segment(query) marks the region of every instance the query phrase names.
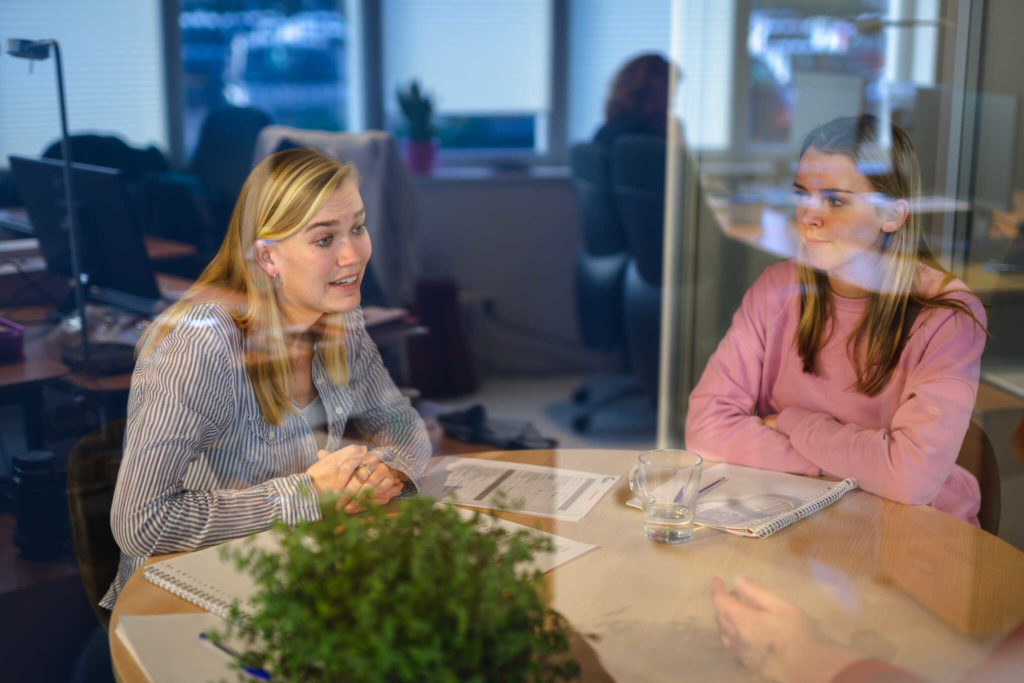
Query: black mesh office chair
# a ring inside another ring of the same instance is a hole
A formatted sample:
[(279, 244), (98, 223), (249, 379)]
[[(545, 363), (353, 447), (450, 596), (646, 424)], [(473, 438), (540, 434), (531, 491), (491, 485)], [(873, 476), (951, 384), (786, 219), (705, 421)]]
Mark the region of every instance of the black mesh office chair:
[[(600, 143), (583, 143), (572, 146), (570, 153), (573, 182), (583, 234), (583, 244), (577, 256), (576, 281), (576, 299), (580, 334), (585, 345), (592, 349), (623, 353), (625, 333), (622, 311), (622, 284), (628, 256), (625, 238), (612, 190), (608, 148)], [(629, 389), (593, 399), (597, 393), (591, 384), (585, 384), (574, 392), (573, 399), (579, 408), (572, 425), (579, 431), (585, 431), (595, 413), (630, 393)]]
[(630, 366), (642, 391), (653, 401), (657, 401), (661, 318), (666, 154), (665, 139), (639, 135), (620, 137), (612, 147), (611, 171), (614, 194), (628, 244), (629, 262), (625, 273), (623, 303), (626, 338)]

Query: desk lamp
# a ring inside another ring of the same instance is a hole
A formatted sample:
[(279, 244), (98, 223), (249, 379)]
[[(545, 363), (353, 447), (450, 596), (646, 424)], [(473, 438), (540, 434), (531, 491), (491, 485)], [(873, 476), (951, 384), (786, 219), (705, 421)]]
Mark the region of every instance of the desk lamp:
[(85, 290), (89, 281), (89, 275), (82, 271), (80, 237), (78, 230), (72, 183), (70, 138), (68, 133), (61, 53), (57, 39), (44, 39), (36, 40), (12, 38), (7, 40), (7, 52), (14, 57), (35, 61), (48, 59), (52, 45), (55, 60), (62, 139), (63, 175), (65, 209), (69, 236), (74, 293), (80, 321), (81, 345), (62, 348), (61, 361), (73, 369), (92, 374), (108, 374), (127, 371), (131, 368), (132, 359), (125, 357), (125, 344), (89, 344), (85, 303)]

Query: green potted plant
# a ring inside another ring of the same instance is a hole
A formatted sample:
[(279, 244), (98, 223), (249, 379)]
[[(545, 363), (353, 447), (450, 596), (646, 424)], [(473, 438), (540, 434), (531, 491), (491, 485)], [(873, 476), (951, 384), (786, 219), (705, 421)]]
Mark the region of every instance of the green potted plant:
[(397, 89), (397, 97), (408, 128), (408, 137), (405, 141), (405, 156), (411, 171), (418, 174), (429, 174), (432, 170), (436, 159), (437, 143), (434, 137), (435, 131), (433, 124), (433, 100), (421, 90), (418, 81), (412, 80), (408, 87)]
[(248, 617), (235, 606), (226, 635), (249, 643), (236, 665), (262, 667), (277, 681), (505, 681), (556, 680), (579, 677), (579, 666), (567, 656), (571, 630), (563, 616), (548, 606), (542, 573), (522, 567), (537, 552), (551, 550), (549, 540), (526, 532), (510, 535), (499, 529), (480, 526), (480, 513), (464, 520), (455, 509), (421, 498), (399, 502), (396, 514), (379, 507), (353, 517), (325, 504), (321, 522), (276, 527), (282, 548), (277, 553), (251, 547), (235, 552), (236, 565), (251, 575), (259, 588)]

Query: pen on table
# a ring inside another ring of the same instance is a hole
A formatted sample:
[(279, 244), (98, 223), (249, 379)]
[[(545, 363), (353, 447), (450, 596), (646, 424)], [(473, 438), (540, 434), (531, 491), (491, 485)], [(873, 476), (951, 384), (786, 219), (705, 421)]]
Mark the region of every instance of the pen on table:
[[(706, 484), (700, 488), (697, 495), (699, 496), (711, 490), (727, 480), (727, 476), (721, 476), (715, 480)], [(685, 489), (680, 489), (673, 502), (677, 503), (681, 502)]]
[[(204, 631), (199, 634), (200, 641), (208, 644), (221, 653), (236, 661), (240, 658), (235, 650), (224, 644), (211, 639)], [(262, 680), (271, 680), (270, 674), (264, 670), (259, 668), (242, 666), (241, 670), (250, 677)]]

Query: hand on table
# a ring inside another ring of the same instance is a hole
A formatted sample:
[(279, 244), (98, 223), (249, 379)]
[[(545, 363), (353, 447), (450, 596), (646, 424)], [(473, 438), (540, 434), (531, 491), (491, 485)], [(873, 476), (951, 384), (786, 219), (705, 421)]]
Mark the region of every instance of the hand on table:
[(320, 497), (331, 496), (338, 506), (350, 514), (361, 511), (363, 507), (351, 501), (361, 494), (368, 496), (369, 501), (376, 504), (385, 504), (404, 490), (405, 476), (381, 462), (377, 453), (370, 451), (364, 445), (349, 445), (332, 453), (322, 449), (317, 453), (318, 461), (307, 470)]
[[(333, 452), (321, 450), (317, 453), (318, 460), (305, 471), (310, 477), (318, 496), (322, 500), (328, 497), (336, 501), (339, 507), (347, 506), (353, 497), (362, 489), (366, 468), (372, 469), (379, 464), (379, 456), (361, 445), (350, 445)], [(363, 473), (363, 477), (356, 476), (356, 471)]]
[[(403, 491), (406, 479), (404, 474), (383, 462), (378, 459), (377, 463), (371, 466), (368, 474), (366, 468), (358, 467), (353, 476), (362, 482), (358, 493), (369, 492), (369, 502), (376, 504), (385, 504)], [(345, 508), (346, 512), (353, 513), (361, 511), (363, 508), (355, 503), (349, 503)]]
[(817, 631), (803, 612), (795, 606), (774, 593), (743, 577), (737, 578), (735, 590), (729, 591), (722, 580), (716, 577), (711, 584), (711, 596), (723, 646), (735, 652), (747, 667), (774, 681), (828, 681), (850, 663), (863, 658), (855, 652), (836, 643)]

